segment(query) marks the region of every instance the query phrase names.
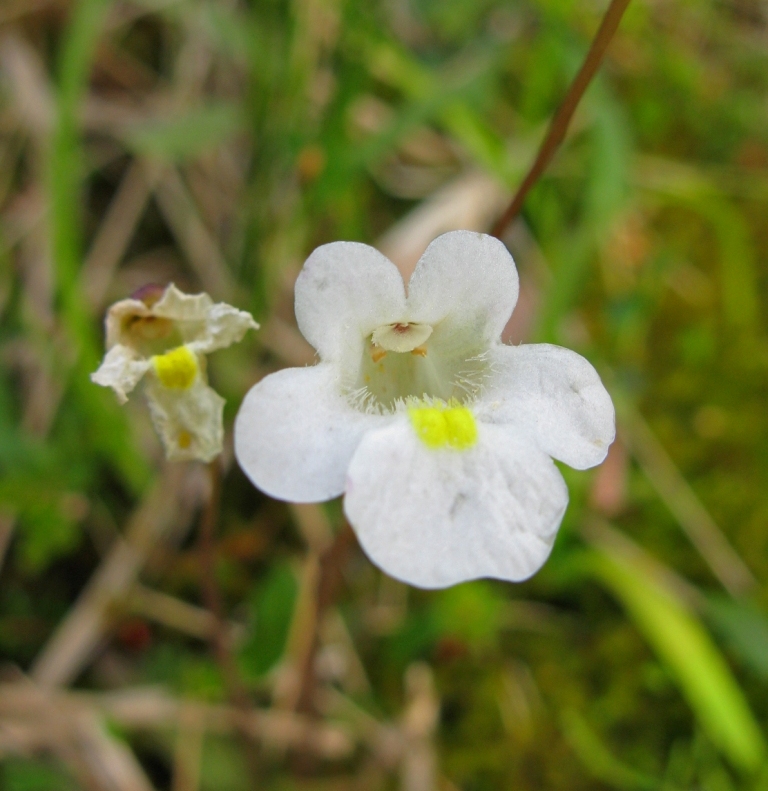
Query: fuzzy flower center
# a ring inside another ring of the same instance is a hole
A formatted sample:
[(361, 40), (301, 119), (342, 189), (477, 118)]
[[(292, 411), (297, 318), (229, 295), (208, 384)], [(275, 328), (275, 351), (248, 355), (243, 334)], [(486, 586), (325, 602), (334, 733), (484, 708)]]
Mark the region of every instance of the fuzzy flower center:
[(350, 396), (355, 406), (365, 411), (391, 412), (411, 399), (436, 399), (446, 403), (450, 400), (462, 404), (476, 397), (489, 371), (487, 357), (483, 351), (454, 340), (450, 342), (441, 334), (440, 327), (418, 322), (398, 322), (377, 327), (365, 340), (363, 353)]
[(436, 401), (426, 405), (413, 405), (408, 407), (408, 415), (419, 439), (428, 447), (432, 449), (449, 448), (455, 450), (465, 450), (475, 445), (478, 435), (477, 426), (473, 414), (468, 408), (451, 403), (447, 404)]
[(172, 389), (187, 389), (192, 386), (198, 372), (198, 363), (194, 354), (187, 346), (181, 345), (162, 355), (156, 355), (151, 358), (155, 372), (160, 382), (164, 387)]

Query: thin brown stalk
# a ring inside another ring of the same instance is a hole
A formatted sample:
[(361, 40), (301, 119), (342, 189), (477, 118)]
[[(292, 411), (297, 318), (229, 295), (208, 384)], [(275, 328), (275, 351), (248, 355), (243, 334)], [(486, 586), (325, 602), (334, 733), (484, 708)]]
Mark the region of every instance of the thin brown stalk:
[(295, 709), (300, 713), (310, 714), (315, 712), (315, 693), (316, 683), (315, 660), (320, 641), (320, 628), (323, 617), (329, 608), (336, 602), (341, 585), (343, 567), (356, 541), (352, 528), (345, 522), (326, 551), (321, 556), (315, 604), (314, 632), (312, 640), (312, 646), (305, 658), (301, 671), (300, 689)]
[(250, 773), (250, 780), (254, 788), (259, 772), (258, 758), (254, 749), (253, 739), (246, 725), (245, 719), (251, 709), (248, 693), (241, 681), (232, 648), (230, 631), (224, 616), (223, 600), (216, 578), (215, 530), (218, 523), (222, 482), (220, 458), (208, 464), (210, 479), (210, 492), (201, 516), (198, 539), (202, 593), (205, 606), (213, 616), (214, 624), (211, 634), (211, 649), (221, 671), (228, 700), (240, 715), (237, 724), (237, 731)]
[(505, 212), (496, 223), (490, 233), (499, 238), (520, 212), (528, 193), (538, 180), (550, 162), (564, 139), (572, 117), (583, 95), (597, 71), (630, 0), (612, 0), (593, 40), (583, 64), (570, 86), (564, 100), (553, 117), (546, 136), (539, 149), (537, 157)]
[(221, 492), (221, 472), (220, 461), (216, 459), (208, 465), (210, 480), (210, 493), (203, 510), (199, 527), (198, 544), (201, 574), (201, 586), (205, 607), (214, 617), (214, 626), (211, 632), (211, 645), (214, 656), (221, 669), (230, 702), (237, 707), (245, 709), (250, 707), (246, 693), (240, 681), (232, 649), (228, 625), (224, 617), (223, 601), (216, 577), (215, 531), (218, 520)]

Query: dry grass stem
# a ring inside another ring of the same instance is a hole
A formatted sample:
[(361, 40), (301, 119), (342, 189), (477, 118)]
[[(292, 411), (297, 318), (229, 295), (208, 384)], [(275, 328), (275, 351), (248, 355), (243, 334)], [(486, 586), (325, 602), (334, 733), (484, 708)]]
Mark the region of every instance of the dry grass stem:
[(724, 588), (735, 597), (743, 597), (757, 590), (758, 583), (751, 571), (731, 545), (642, 416), (630, 407), (624, 407), (619, 411), (624, 438), (648, 479)]
[[(184, 634), (203, 640), (210, 640), (216, 628), (214, 616), (209, 611), (162, 592), (153, 590), (141, 585), (135, 584), (126, 598), (125, 605), (129, 611)], [(235, 626), (230, 624), (230, 630), (234, 632)]]
[(400, 791), (435, 791), (437, 776), (437, 757), (433, 741), (440, 711), (439, 701), (435, 693), (433, 673), (430, 667), (424, 663), (414, 663), (406, 670), (405, 681), (407, 701), (402, 724), (405, 749), (403, 753), (400, 774)]
[(56, 686), (68, 683), (78, 676), (111, 626), (113, 608), (120, 605), (129, 593), (149, 554), (175, 524), (190, 521), (196, 502), (195, 488), (190, 489), (190, 479), (184, 465), (167, 465), (160, 479), (131, 517), (124, 536), (102, 562), (75, 604), (36, 659), (30, 675), (39, 683), (46, 686)]
[(115, 272), (131, 241), (157, 180), (157, 166), (135, 159), (128, 167), (106, 213), (84, 262), (80, 277), (87, 300), (94, 309), (102, 309)]

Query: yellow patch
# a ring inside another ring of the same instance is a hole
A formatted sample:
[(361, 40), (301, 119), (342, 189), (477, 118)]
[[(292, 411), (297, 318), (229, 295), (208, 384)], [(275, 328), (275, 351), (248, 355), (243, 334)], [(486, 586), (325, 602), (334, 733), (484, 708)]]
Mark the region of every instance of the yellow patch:
[(476, 444), (478, 434), (476, 422), (470, 410), (465, 407), (440, 404), (439, 402), (429, 406), (409, 406), (408, 413), (412, 424), (418, 436), (427, 447), (437, 449), (448, 447), (457, 450), (466, 450)]
[(192, 441), (192, 437), (190, 433), (186, 430), (182, 430), (179, 434), (177, 439), (179, 448), (183, 450), (188, 449), (191, 445)]
[(198, 371), (198, 364), (195, 356), (188, 347), (181, 345), (162, 355), (151, 357), (154, 369), (162, 385), (168, 388), (179, 389), (188, 389), (193, 383)]

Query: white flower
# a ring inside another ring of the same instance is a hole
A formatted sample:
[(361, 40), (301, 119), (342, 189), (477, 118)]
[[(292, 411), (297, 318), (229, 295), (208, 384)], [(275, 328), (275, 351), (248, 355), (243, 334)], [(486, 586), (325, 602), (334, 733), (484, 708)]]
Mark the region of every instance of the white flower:
[(344, 510), (369, 558), (392, 576), (423, 588), (437, 588), (480, 577), (523, 580), (538, 570), (548, 556), (569, 499), (565, 483), (550, 456), (581, 470), (602, 462), (614, 437), (613, 405), (594, 368), (575, 352), (547, 344), (506, 346), (499, 339), (518, 297), (518, 278), (512, 258), (498, 239), (460, 230), (440, 236), (426, 249), (406, 289), (396, 266), (373, 248), (359, 243), (336, 242), (314, 250), (296, 282), (295, 305), (299, 329), (317, 351), (321, 362), (312, 367), (284, 370), (263, 379), (246, 396), (235, 426), (236, 455), (254, 484), (276, 498), (299, 502), (324, 501), (345, 493)]
[(171, 284), (165, 288), (152, 285), (140, 290), (134, 297), (116, 303), (110, 307), (106, 319), (106, 343), (108, 351), (100, 367), (91, 377), (94, 383), (113, 388), (120, 402), (125, 403), (128, 395), (146, 374), (145, 391), (153, 423), (162, 441), (167, 457), (173, 461), (197, 459), (208, 462), (221, 452), (223, 439), (223, 400), (207, 383), (205, 355), (241, 340), (247, 330), (258, 326), (250, 314), (223, 303), (214, 303), (208, 294), (186, 295)]

